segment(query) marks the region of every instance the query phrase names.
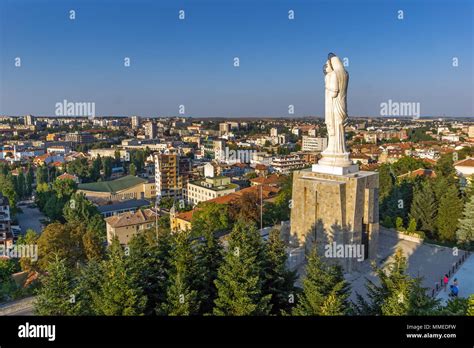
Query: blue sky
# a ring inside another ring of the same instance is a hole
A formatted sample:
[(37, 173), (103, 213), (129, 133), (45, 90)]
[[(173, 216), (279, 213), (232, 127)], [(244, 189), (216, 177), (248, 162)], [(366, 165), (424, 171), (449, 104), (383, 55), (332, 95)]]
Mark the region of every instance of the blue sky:
[[(186, 116), (256, 116), (288, 116), (288, 105), (295, 105), (295, 116), (323, 115), (324, 97), (322, 67), (330, 51), (349, 59), (350, 80), (348, 98), (349, 115), (358, 116), (379, 116), (382, 101), (420, 102), (422, 115), (474, 116), (473, 108), (473, 2), (468, 0), (363, 0), (359, 1), (277, 0), (79, 0), (0, 0), (0, 114), (15, 115), (54, 115), (55, 103), (63, 101), (96, 102), (96, 115), (127, 115), (160, 116), (177, 115), (180, 103), (186, 106)], [(131, 57), (131, 67), (124, 67), (123, 57)], [(233, 67), (233, 57), (240, 57), (240, 68)], [(71, 21), (68, 14), (71, 9), (76, 10), (76, 19)], [(21, 57), (22, 67), (14, 67), (15, 57)], [(397, 19), (397, 10), (404, 10), (404, 20)], [(295, 20), (288, 20), (289, 9), (295, 11)], [(178, 20), (178, 12), (185, 10), (185, 20)], [(452, 67), (453, 56), (459, 59), (459, 67)]]

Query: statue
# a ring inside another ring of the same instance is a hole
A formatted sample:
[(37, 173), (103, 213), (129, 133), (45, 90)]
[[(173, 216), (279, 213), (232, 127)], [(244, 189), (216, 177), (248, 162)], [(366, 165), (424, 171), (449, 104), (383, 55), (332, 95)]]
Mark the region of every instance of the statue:
[[(327, 172), (331, 173), (344, 174), (351, 173), (358, 170), (357, 166), (353, 165), (349, 157), (349, 153), (346, 149), (344, 128), (347, 122), (347, 91), (349, 76), (343, 65), (342, 61), (334, 53), (329, 53), (327, 62), (324, 66), (325, 82), (325, 122), (327, 127), (328, 139), (328, 143), (327, 147), (322, 153), (322, 158), (317, 165), (313, 166), (313, 171)], [(326, 167), (342, 167), (347, 169), (341, 171), (329, 169)]]

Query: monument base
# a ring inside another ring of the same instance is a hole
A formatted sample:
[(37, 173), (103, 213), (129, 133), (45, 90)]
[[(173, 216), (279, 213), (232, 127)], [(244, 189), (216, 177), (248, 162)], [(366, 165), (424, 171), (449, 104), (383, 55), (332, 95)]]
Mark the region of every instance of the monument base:
[[(317, 172), (307, 169), (293, 172), (293, 187), (291, 217), (291, 245), (296, 246), (304, 246), (307, 252), (316, 247), (321, 257), (331, 262), (337, 262), (342, 265), (346, 272), (358, 269), (361, 259), (376, 259), (379, 224), (378, 207), (378, 190), (379, 184), (378, 173), (374, 172), (362, 171), (346, 174)], [(356, 250), (361, 252), (357, 255), (350, 253), (344, 253), (335, 255), (327, 252), (340, 248), (345, 251)], [(326, 170), (351, 170), (335, 167)], [(326, 169), (321, 166), (315, 169)]]
[(357, 164), (352, 164), (348, 166), (341, 167), (321, 164), (317, 163), (319, 164), (313, 164), (312, 167), (312, 172), (337, 175), (342, 175), (351, 174), (359, 171), (359, 168)]

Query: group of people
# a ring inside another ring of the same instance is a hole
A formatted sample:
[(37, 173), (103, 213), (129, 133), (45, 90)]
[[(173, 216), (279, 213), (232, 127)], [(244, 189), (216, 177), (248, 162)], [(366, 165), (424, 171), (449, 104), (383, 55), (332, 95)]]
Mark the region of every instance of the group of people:
[[(457, 297), (459, 292), (459, 289), (458, 282), (457, 278), (454, 278), (453, 283), (454, 284), (450, 285), (450, 291), (449, 296), (452, 297)], [(447, 287), (449, 282), (449, 277), (446, 273), (443, 279), (443, 280), (445, 291), (447, 291)]]

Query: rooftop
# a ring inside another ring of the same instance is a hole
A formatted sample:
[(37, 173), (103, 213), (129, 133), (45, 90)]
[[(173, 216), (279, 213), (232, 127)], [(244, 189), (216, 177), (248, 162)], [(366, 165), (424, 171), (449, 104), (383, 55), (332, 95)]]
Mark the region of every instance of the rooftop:
[(110, 181), (97, 182), (91, 183), (79, 184), (78, 187), (79, 190), (99, 192), (108, 192), (113, 193), (128, 189), (134, 186), (148, 182), (145, 179), (130, 175), (118, 179)]
[(156, 217), (156, 213), (150, 209), (146, 209), (144, 210), (139, 210), (135, 213), (131, 212), (126, 212), (119, 215), (113, 216), (105, 219), (106, 223), (110, 225), (111, 227), (115, 228), (134, 225), (141, 224), (149, 222), (154, 222)]

